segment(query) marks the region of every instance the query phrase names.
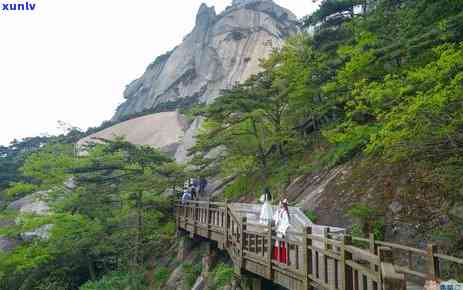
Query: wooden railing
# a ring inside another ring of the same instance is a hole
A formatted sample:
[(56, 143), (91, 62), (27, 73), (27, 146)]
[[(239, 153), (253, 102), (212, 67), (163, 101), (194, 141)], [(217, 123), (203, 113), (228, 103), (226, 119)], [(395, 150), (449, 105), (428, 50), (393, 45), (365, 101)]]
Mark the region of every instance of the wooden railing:
[[(304, 289), (375, 290), (404, 290), (408, 281), (413, 281), (430, 279), (437, 280), (441, 278), (440, 266), (444, 261), (463, 266), (463, 259), (449, 256), (438, 252), (434, 245), (429, 245), (427, 250), (423, 250), (375, 240), (372, 235), (366, 239), (331, 233), (326, 228), (322, 235), (313, 235), (311, 227), (306, 227), (300, 232), (289, 231), (287, 238), (283, 239), (276, 236), (274, 227), (252, 223), (232, 210), (228, 203), (192, 202), (177, 205), (176, 215), (178, 230), (188, 232), (191, 237), (198, 236), (217, 242), (220, 249), (226, 250), (234, 263), (236, 273), (250, 272), (292, 290)], [(281, 263), (271, 258), (275, 241), (286, 242), (288, 259), (286, 263)], [(415, 270), (414, 265), (425, 265)], [(418, 263), (416, 259), (422, 259), (424, 263)]]

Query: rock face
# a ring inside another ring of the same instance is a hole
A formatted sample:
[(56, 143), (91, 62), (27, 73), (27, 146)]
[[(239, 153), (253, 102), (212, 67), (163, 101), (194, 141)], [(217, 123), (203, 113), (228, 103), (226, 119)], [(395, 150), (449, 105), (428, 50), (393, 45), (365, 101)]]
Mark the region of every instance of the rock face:
[(141, 145), (149, 145), (160, 149), (173, 155), (177, 150), (177, 148), (183, 139), (187, 127), (187, 123), (179, 113), (175, 112), (162, 112), (164, 113), (153, 114), (129, 120), (118, 124), (84, 138), (79, 141), (77, 145), (80, 147), (90, 142), (94, 142), (97, 138), (110, 140), (116, 137), (123, 137), (128, 141), (134, 144)]
[(147, 110), (159, 108), (169, 103), (169, 108), (175, 107), (182, 103), (211, 102), (223, 89), (245, 80), (253, 74), (259, 71), (259, 60), (269, 55), (272, 50), (280, 47), (286, 37), (297, 32), (296, 16), (288, 10), (281, 7), (269, 0), (234, 0), (233, 5), (228, 7), (225, 11), (217, 15), (214, 8), (202, 4), (197, 14), (195, 27), (191, 33), (186, 36), (181, 44), (171, 51), (159, 57), (150, 65), (142, 76), (128, 85), (124, 93), (125, 102), (119, 106), (113, 120), (118, 120), (126, 116)]
[(265, 1), (274, 2), (271, 0), (233, 0), (232, 3), (233, 6), (241, 5), (246, 4), (253, 3), (251, 2)]
[[(266, 58), (273, 50), (281, 47), (285, 38), (298, 32), (297, 19), (292, 12), (277, 5), (272, 0), (234, 0), (232, 5), (219, 15), (216, 14), (215, 9), (204, 4), (200, 6), (196, 19), (196, 24), (192, 32), (185, 37), (182, 43), (171, 51), (159, 57), (149, 66), (141, 77), (128, 85), (124, 93), (125, 102), (119, 106), (112, 121), (118, 121), (148, 110), (171, 111), (197, 103), (210, 103), (219, 95), (221, 90), (232, 86), (238, 82), (244, 81), (260, 70), (260, 60)], [(151, 145), (172, 154), (178, 162), (182, 163), (188, 160), (188, 150), (195, 144), (195, 136), (202, 124), (202, 119), (197, 119), (188, 125), (177, 112), (163, 112), (125, 121), (78, 141), (78, 147), (98, 138), (109, 139), (122, 135), (131, 143), (142, 145)]]
[[(46, 202), (42, 199), (46, 197), (47, 192), (41, 191), (43, 192), (38, 192), (20, 199), (12, 203), (6, 208), (10, 211), (14, 211), (19, 212), (22, 214), (26, 214), (45, 215), (49, 213), (50, 209)], [(50, 225), (45, 225), (35, 230), (30, 232), (23, 233), (20, 238), (14, 239), (0, 236), (0, 251), (10, 251), (14, 249), (17, 245), (21, 243), (21, 240), (29, 240), (35, 238), (39, 238), (46, 239), (50, 230), (52, 226)], [(9, 226), (14, 224), (16, 222), (13, 220), (0, 220), (0, 228)]]

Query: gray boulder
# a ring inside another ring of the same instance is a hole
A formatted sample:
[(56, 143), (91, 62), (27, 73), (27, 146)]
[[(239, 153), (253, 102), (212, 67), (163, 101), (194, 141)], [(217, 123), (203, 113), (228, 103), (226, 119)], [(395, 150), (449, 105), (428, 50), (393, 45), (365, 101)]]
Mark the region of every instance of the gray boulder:
[[(42, 191), (27, 196), (23, 198), (17, 200), (13, 202), (8, 205), (7, 210), (19, 212), (22, 214), (28, 214), (45, 215), (49, 213), (50, 209), (48, 205), (45, 201), (46, 196), (47, 192)], [(45, 225), (35, 230), (24, 233), (19, 237), (15, 239), (0, 236), (0, 251), (5, 251), (7, 252), (12, 250), (24, 240), (30, 240), (35, 238), (46, 239), (48, 238), (48, 235), (52, 225)], [(10, 226), (16, 222), (20, 222), (20, 219), (16, 220), (6, 220), (0, 221), (0, 228)]]

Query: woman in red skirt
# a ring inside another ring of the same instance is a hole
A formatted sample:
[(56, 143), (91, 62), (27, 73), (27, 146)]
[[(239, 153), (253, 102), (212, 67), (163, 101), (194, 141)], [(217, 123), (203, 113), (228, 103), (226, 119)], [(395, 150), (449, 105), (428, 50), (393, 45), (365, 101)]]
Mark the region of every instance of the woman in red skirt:
[[(290, 225), (290, 217), (289, 213), (288, 202), (285, 198), (280, 204), (278, 209), (274, 216), (276, 228), (277, 237), (283, 239), (281, 238), (285, 238), (287, 230)], [(282, 242), (276, 241), (274, 246), (273, 253), (273, 259), (281, 263), (288, 264), (287, 249), (286, 244), (283, 240)]]

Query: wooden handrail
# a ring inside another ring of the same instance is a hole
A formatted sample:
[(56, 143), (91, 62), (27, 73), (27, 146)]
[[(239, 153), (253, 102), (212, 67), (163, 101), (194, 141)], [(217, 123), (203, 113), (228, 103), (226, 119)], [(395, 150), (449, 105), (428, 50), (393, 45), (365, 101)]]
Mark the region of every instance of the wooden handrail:
[[(315, 235), (310, 225), (301, 232), (290, 230), (287, 234), (295, 238), (280, 238), (275, 235), (276, 227), (269, 225), (263, 225), (249, 222), (246, 218), (234, 212), (233, 206), (227, 202), (219, 203), (196, 201), (189, 201), (185, 203), (178, 203), (176, 212), (177, 230), (189, 232), (191, 236), (197, 235), (217, 241), (222, 249), (227, 250), (235, 264), (235, 273), (241, 274), (241, 269), (245, 269), (283, 286), (298, 285), (297, 289), (306, 290), (315, 285), (321, 289), (360, 290), (376, 289), (381, 290), (402, 290), (409, 275), (426, 279), (440, 279), (440, 264), (445, 261), (463, 265), (463, 258), (450, 256), (439, 252), (436, 246), (430, 244), (425, 250), (388, 242), (375, 240), (372, 234), (369, 238), (351, 237), (345, 234), (341, 235), (325, 230), (322, 235)], [(271, 258), (275, 241), (285, 242), (287, 247), (288, 259), (287, 263), (276, 262)], [(413, 268), (412, 254), (426, 259), (426, 273), (422, 273)], [(392, 254), (395, 251), (405, 251), (408, 255), (408, 267), (397, 264)], [(354, 245), (351, 241), (364, 242), (367, 248)]]
[(434, 254), (434, 256), (440, 259), (446, 260), (450, 262), (459, 264), (463, 265), (463, 258), (459, 258), (443, 254), (442, 254), (436, 253), (438, 254)]

